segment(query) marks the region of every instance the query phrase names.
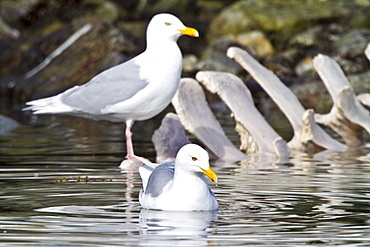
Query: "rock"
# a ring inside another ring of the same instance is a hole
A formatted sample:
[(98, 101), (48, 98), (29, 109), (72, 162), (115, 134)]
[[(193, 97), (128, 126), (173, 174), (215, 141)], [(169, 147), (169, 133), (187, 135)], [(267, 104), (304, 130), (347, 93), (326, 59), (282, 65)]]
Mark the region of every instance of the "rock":
[[(317, 113), (325, 113), (329, 112), (331, 108), (333, 103), (331, 98), (327, 90), (321, 80), (316, 80), (312, 81), (307, 81), (304, 83), (291, 85), (290, 88), (297, 97), (302, 104), (306, 109), (313, 109)], [(347, 77), (356, 95), (366, 93), (370, 91), (370, 71), (362, 73), (349, 75)], [(276, 112), (276, 106), (268, 100), (265, 100), (261, 109), (264, 114), (272, 118), (273, 114), (270, 112)], [(278, 115), (275, 119), (279, 119)]]
[(160, 163), (168, 159), (175, 159), (178, 152), (180, 148), (186, 144), (191, 143), (186, 136), (184, 128), (183, 128), (179, 119), (177, 115), (173, 113), (168, 113), (162, 121), (160, 128), (155, 131), (152, 137), (152, 141), (154, 144), (157, 155), (156, 162)]
[(206, 48), (202, 54), (199, 62), (196, 66), (198, 70), (203, 70), (214, 71), (227, 72), (235, 74), (241, 73), (242, 69), (237, 63), (231, 60), (226, 55), (227, 49), (231, 46), (242, 46), (237, 43), (233, 37), (225, 37), (217, 40)]
[[(332, 100), (324, 85), (321, 81), (312, 81), (305, 83), (299, 84), (295, 84), (290, 87), (291, 91), (296, 95), (298, 99), (304, 107), (306, 109), (313, 109), (317, 113), (324, 113), (329, 111), (332, 105)], [(268, 110), (272, 111), (275, 110), (273, 106)]]
[(16, 121), (4, 115), (0, 114), (0, 135), (1, 135), (5, 134), (18, 127), (20, 124)]
[(208, 0), (198, 0), (197, 2), (197, 6), (200, 8), (199, 14), (200, 12), (200, 17), (209, 20), (211, 20), (228, 5), (233, 2), (235, 1), (233, 0), (224, 0), (220, 1)]
[(1, 58), (2, 62), (7, 63), (9, 66), (0, 69), (1, 74), (7, 75), (0, 80), (2, 107), (8, 104), (21, 105), (28, 100), (33, 99), (50, 96), (65, 90), (75, 85), (83, 84), (100, 72), (126, 59), (117, 54), (121, 52), (128, 54), (133, 54), (136, 48), (125, 33), (110, 22), (100, 19), (91, 20), (82, 19), (76, 21), (72, 24), (47, 36), (39, 38), (32, 38), (20, 41), (13, 45), (10, 45), (10, 49)]
[(280, 77), (285, 78), (296, 77), (295, 73), (293, 69), (297, 60), (302, 56), (301, 51), (298, 49), (292, 48), (281, 52), (277, 54), (264, 57), (262, 62), (265, 67), (272, 71), (277, 75)]
[(4, 21), (0, 15), (0, 39), (15, 39), (19, 37), (20, 33), (17, 29), (11, 27), (6, 23)]
[(315, 47), (320, 50), (329, 50), (334, 42), (338, 41), (342, 35), (346, 32), (346, 28), (336, 23), (331, 23), (329, 24), (315, 25), (304, 30), (292, 36), (289, 42), (289, 46), (311, 47)]
[(248, 32), (242, 33), (236, 36), (236, 41), (242, 45), (249, 48), (253, 51), (256, 56), (260, 57), (264, 57), (268, 55), (272, 55), (276, 52), (273, 46), (269, 40), (266, 36), (262, 31), (250, 31), (252, 32)]
[(356, 30), (353, 30), (348, 32), (343, 35), (335, 42), (334, 43), (334, 47), (336, 51), (336, 54), (340, 55), (342, 57), (349, 59), (354, 59), (360, 56), (365, 58), (364, 53), (364, 51), (369, 42), (370, 38), (370, 29), (360, 29)]
[(346, 74), (357, 74), (362, 73), (368, 70), (369, 68), (369, 63), (364, 55), (362, 57), (358, 57), (358, 59), (347, 59), (340, 56), (333, 56), (333, 58), (341, 67), (345, 73)]
[(292, 35), (308, 27), (318, 21), (333, 21), (344, 24), (354, 28), (365, 25), (370, 21), (370, 16), (367, 14), (370, 10), (370, 0), (359, 1), (337, 0), (328, 0), (324, 1), (310, 0), (291, 0), (281, 1), (259, 0), (243, 0), (234, 3), (221, 12), (212, 22), (207, 37), (211, 41), (230, 33), (235, 35), (249, 30), (253, 30), (257, 29), (266, 32), (276, 32), (282, 40), (286, 40)]
[(191, 7), (193, 11), (195, 6), (196, 7), (195, 1), (193, 0), (159, 0), (153, 2), (155, 3), (151, 5), (150, 8), (145, 8), (148, 9), (153, 13), (164, 12), (170, 12), (176, 15), (180, 15), (185, 16), (188, 14), (188, 11)]
[(115, 21), (120, 17), (125, 16), (127, 12), (123, 9), (118, 4), (113, 1), (105, 0), (83, 1), (63, 1), (29, 0), (19, 0), (15, 1), (9, 0), (4, 0), (0, 2), (0, 14), (7, 23), (23, 32), (24, 31), (35, 34), (35, 33), (44, 32), (44, 29), (52, 23), (63, 23), (63, 25), (67, 24), (78, 18), (84, 18), (88, 17), (95, 18), (102, 18), (108, 20)]
[(114, 21), (117, 20), (120, 15), (120, 13), (125, 12), (121, 9), (120, 9), (118, 5), (111, 1), (103, 1), (96, 9), (91, 15), (97, 18), (98, 17), (104, 18), (108, 20)]
[(365, 94), (361, 94), (357, 96), (358, 99), (363, 105), (365, 107), (368, 109), (370, 109), (370, 93), (363, 93)]
[(140, 20), (136, 21), (134, 20), (130, 20), (132, 21), (128, 21), (120, 22), (119, 21), (118, 26), (124, 30), (128, 30), (126, 31), (131, 34), (135, 37), (135, 40), (137, 40), (136, 45), (142, 49), (145, 49), (146, 42), (146, 29), (149, 22), (149, 20)]
[(347, 79), (349, 80), (350, 84), (354, 91), (356, 95), (359, 94), (370, 92), (370, 71), (368, 71), (366, 72), (357, 74), (347, 75)]
[(186, 73), (191, 73), (195, 72), (197, 63), (198, 62), (198, 58), (194, 55), (192, 54), (188, 54), (190, 55), (184, 55), (183, 60), (183, 72)]
[(15, 26), (17, 28), (24, 27), (22, 20), (26, 16), (35, 9), (39, 6), (43, 4), (43, 0), (16, 0), (18, 1), (10, 0), (2, 0), (0, 3), (0, 15), (4, 20), (7, 23), (11, 26)]
[(363, 29), (348, 31), (342, 26), (335, 24), (331, 24), (327, 25), (323, 25), (315, 26), (297, 34), (290, 40), (290, 45), (303, 51), (303, 53), (297, 57), (305, 56), (297, 65), (295, 69), (296, 74), (307, 81), (307, 78), (302, 77), (309, 75), (309, 79), (313, 78), (312, 70), (309, 61), (315, 56), (320, 53), (329, 55), (335, 59), (340, 65), (346, 74), (356, 74), (363, 73), (369, 70), (370, 64), (366, 58), (363, 51), (364, 51), (370, 38), (370, 29)]
[(308, 57), (306, 58), (300, 62), (299, 63), (295, 68), (295, 72), (298, 77), (312, 76), (316, 74), (313, 65), (313, 59), (312, 57)]

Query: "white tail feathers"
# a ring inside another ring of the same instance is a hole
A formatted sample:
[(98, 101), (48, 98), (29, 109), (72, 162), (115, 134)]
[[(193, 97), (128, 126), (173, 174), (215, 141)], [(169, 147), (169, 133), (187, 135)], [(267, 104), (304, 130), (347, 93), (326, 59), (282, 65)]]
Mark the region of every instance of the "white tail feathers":
[(29, 107), (24, 108), (23, 111), (31, 110), (35, 114), (59, 114), (73, 112), (74, 110), (73, 108), (63, 103), (60, 99), (60, 95), (56, 96), (32, 101), (26, 103)]

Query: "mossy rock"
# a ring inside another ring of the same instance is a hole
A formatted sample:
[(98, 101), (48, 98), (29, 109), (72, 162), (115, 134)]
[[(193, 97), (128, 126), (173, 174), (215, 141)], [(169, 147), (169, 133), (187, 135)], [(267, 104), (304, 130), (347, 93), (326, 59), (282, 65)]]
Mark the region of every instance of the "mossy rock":
[(314, 0), (287, 0), (283, 1), (277, 0), (242, 0), (231, 5), (218, 15), (211, 24), (208, 35), (209, 42), (219, 37), (230, 33), (235, 34), (256, 29), (262, 30), (265, 32), (275, 32), (284, 40), (296, 33), (319, 22), (338, 22), (347, 25), (348, 27), (355, 28), (366, 26), (370, 23), (370, 15), (368, 15), (370, 8), (370, 0), (353, 1), (343, 0), (328, 0), (324, 1)]

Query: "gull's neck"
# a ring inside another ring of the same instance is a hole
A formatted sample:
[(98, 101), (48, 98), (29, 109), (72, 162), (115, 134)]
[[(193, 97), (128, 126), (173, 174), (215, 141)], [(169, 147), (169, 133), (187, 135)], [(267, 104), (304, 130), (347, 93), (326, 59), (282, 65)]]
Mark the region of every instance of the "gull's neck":
[(198, 183), (202, 183), (206, 182), (204, 175), (202, 173), (196, 174), (194, 172), (183, 169), (179, 166), (175, 166), (174, 179), (174, 183), (184, 184), (185, 183), (195, 184)]
[(146, 50), (151, 51), (149, 52), (154, 52), (157, 50), (164, 49), (168, 49), (171, 47), (177, 47), (178, 49), (177, 41), (179, 37), (173, 36), (175, 37), (167, 37), (169, 38), (163, 37), (158, 37), (158, 34), (152, 35), (149, 34), (151, 33), (147, 33), (147, 37), (146, 42), (147, 46)]
[[(176, 41), (167, 39), (163, 40), (155, 39), (152, 38), (147, 44), (147, 47), (141, 59), (145, 61), (143, 64), (147, 65), (153, 68), (157, 67), (158, 68), (164, 68), (167, 72), (168, 68), (168, 61), (171, 61), (170, 65), (175, 65), (179, 64), (182, 68), (182, 54), (180, 49), (178, 46)], [(176, 73), (181, 73), (181, 67), (179, 72), (178, 70)]]

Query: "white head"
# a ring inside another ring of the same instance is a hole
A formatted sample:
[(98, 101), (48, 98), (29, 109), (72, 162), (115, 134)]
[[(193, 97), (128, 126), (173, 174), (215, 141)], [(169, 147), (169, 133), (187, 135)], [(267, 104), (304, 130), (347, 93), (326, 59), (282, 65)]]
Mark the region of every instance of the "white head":
[(194, 144), (187, 144), (180, 149), (176, 157), (176, 169), (178, 167), (184, 170), (196, 173), (203, 173), (210, 178), (213, 182), (217, 182), (217, 176), (211, 168), (209, 164), (209, 156), (206, 150), (198, 145)]
[(147, 29), (147, 35), (148, 45), (150, 42), (148, 41), (152, 39), (178, 41), (176, 40), (182, 35), (188, 35), (194, 37), (198, 37), (199, 35), (197, 30), (193, 28), (187, 27), (175, 16), (167, 13), (161, 13), (163, 14), (158, 14), (153, 17), (150, 22)]

